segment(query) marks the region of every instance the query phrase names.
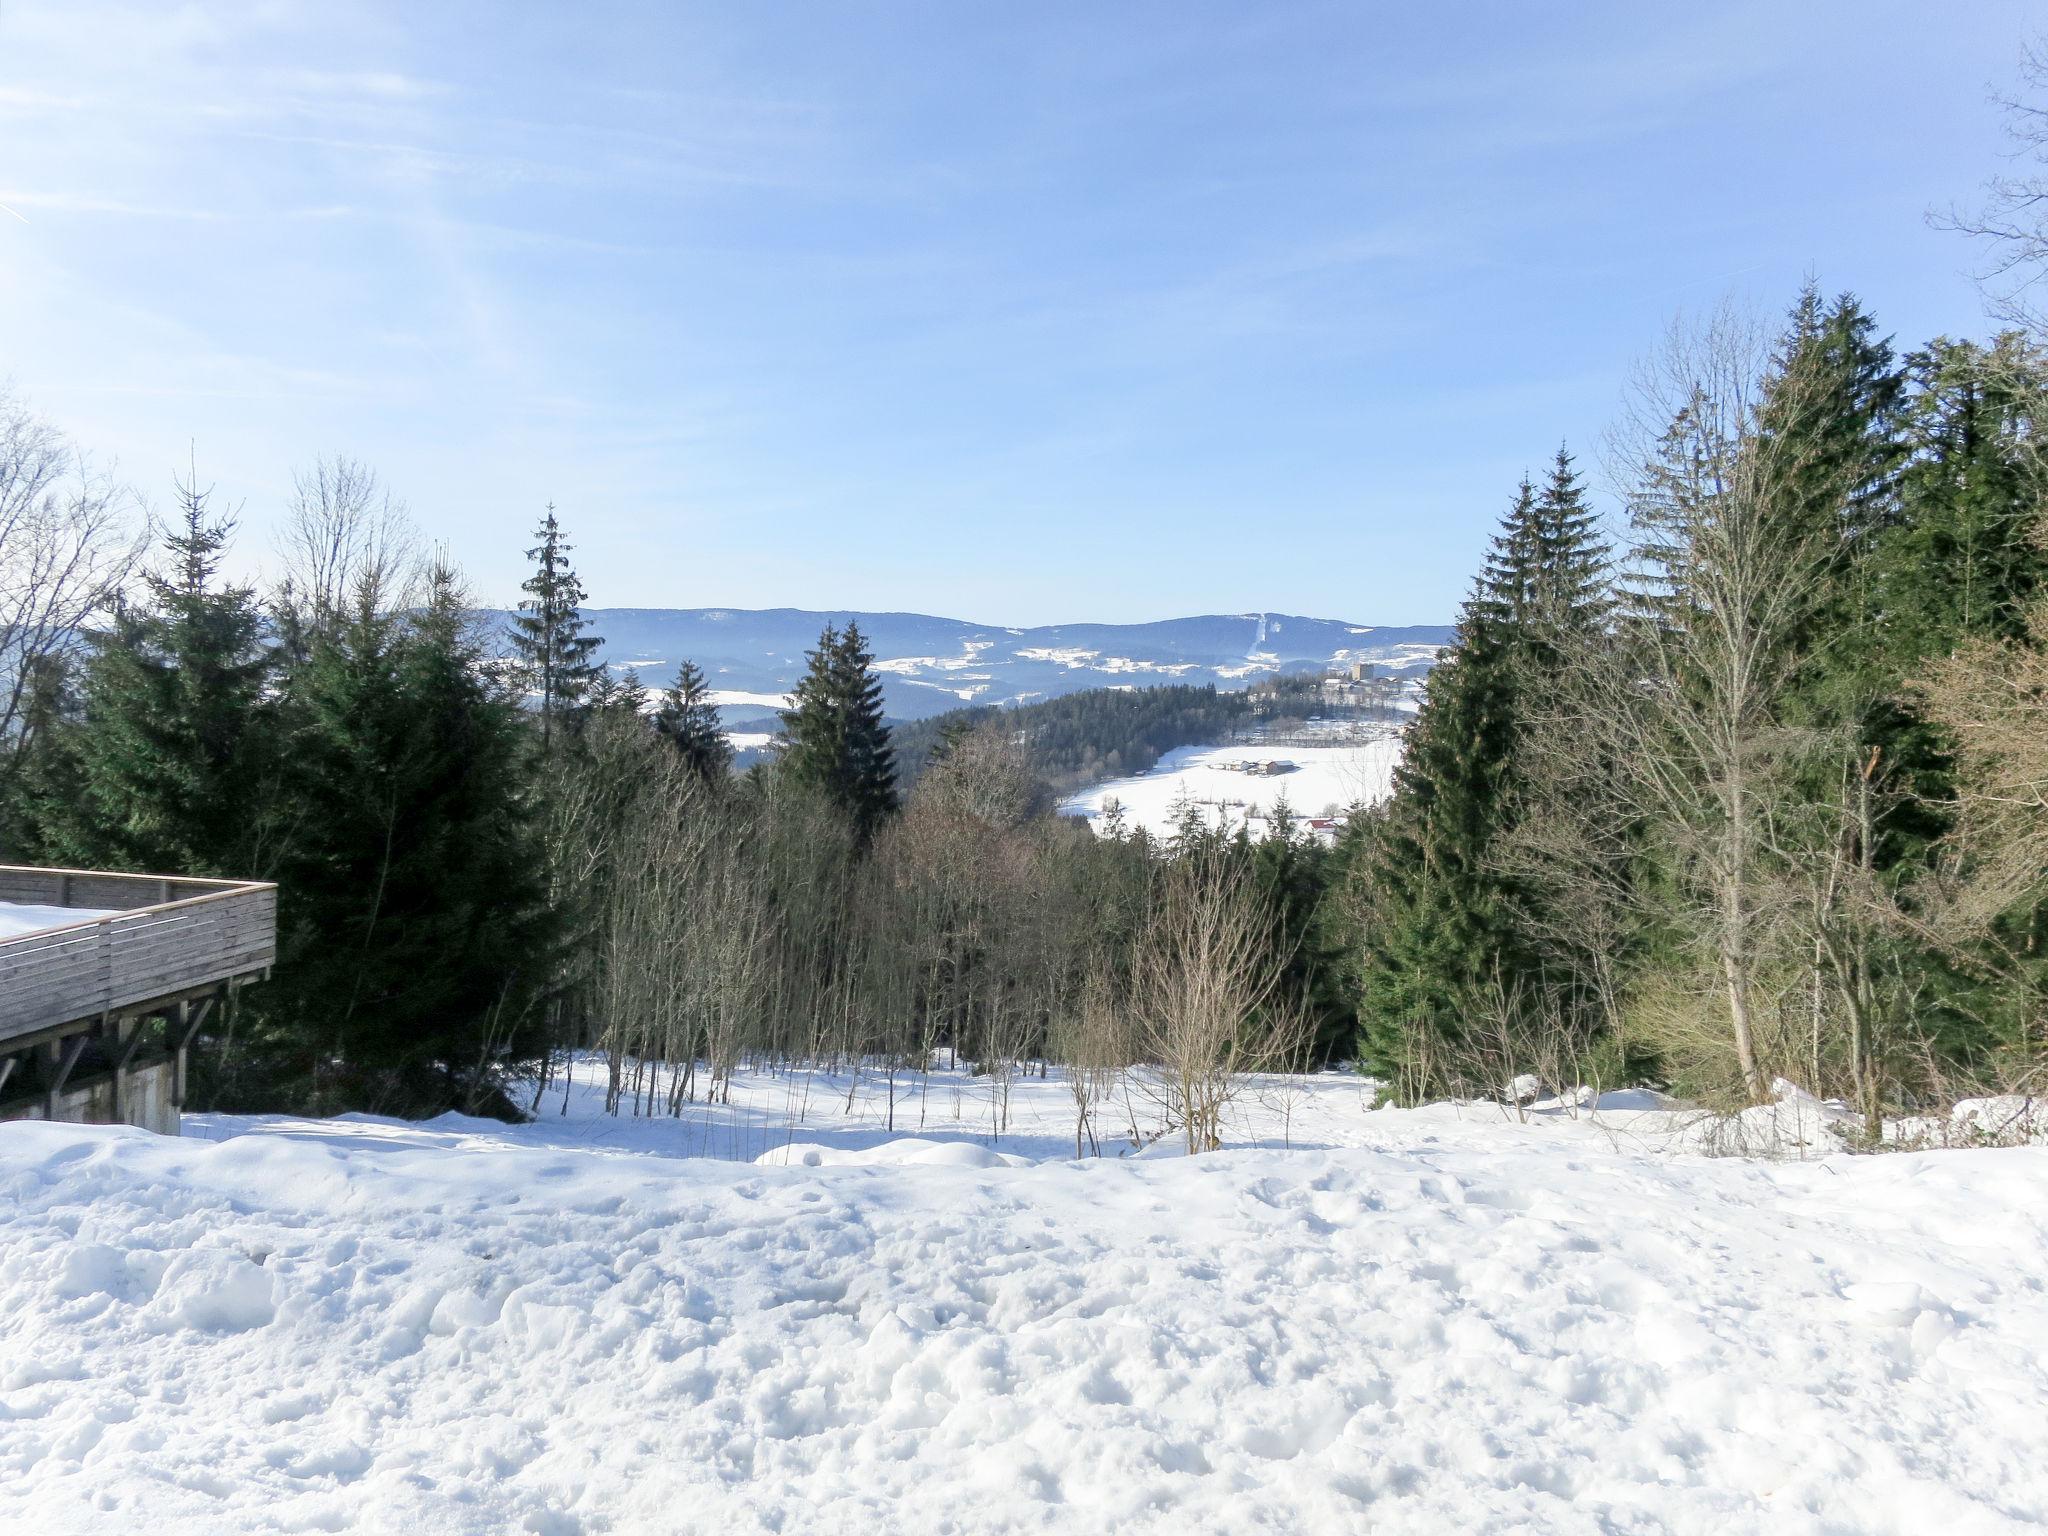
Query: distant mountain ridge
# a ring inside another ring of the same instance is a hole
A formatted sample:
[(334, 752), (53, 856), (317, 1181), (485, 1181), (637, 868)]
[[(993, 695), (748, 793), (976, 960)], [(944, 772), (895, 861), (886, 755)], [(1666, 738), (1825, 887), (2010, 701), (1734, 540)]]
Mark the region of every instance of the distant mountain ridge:
[(924, 614), (852, 611), (610, 608), (584, 610), (610, 667), (638, 669), (650, 687), (664, 687), (685, 657), (703, 667), (731, 724), (766, 718), (803, 673), (805, 655), (825, 626), (857, 621), (873, 650), (891, 718), (920, 719), (968, 704), (1011, 704), (1099, 687), (1186, 683), (1241, 687), (1271, 673), (1322, 670), (1364, 660), (1384, 672), (1420, 676), (1453, 634), (1449, 626), (1374, 626), (1277, 613), (1206, 615), (1137, 624), (1072, 624), (1011, 628)]

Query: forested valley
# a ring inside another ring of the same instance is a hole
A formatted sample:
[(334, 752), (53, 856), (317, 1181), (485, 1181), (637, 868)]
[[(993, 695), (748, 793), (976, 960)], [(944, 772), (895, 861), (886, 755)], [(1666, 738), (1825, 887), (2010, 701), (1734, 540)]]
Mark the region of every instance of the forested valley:
[(1188, 688), (1087, 693), (1015, 711), (957, 713), (893, 738), (859, 630), (822, 635), (771, 762), (735, 774), (705, 679), (690, 665), (659, 695), (599, 665), (568, 543), (550, 507), (509, 646), (490, 646), (469, 597), (366, 466), (333, 458), (300, 477), (280, 580), (262, 592), (221, 575), (235, 518), (189, 477), (146, 553), (109, 482), (65, 477), (74, 451), (19, 404), (7, 414), (9, 538), (39, 540), (42, 579), (15, 600), (0, 776), (0, 846), (11, 859), (277, 879), (284, 896), (277, 976), (221, 1025), (204, 1091), (219, 1106), (534, 1113), (564, 1052), (605, 1051), (622, 1108), (652, 1114), (719, 1092), (740, 1064), (818, 1062), (914, 1073), (942, 1052), (998, 1080), (1061, 1062), (1082, 1097), (1135, 1061), (1172, 1064), (1172, 1120), (1196, 1143), (1242, 1072), (1351, 1061), (1407, 1100), (1545, 1085), (1653, 1083), (1729, 1106), (1766, 1098), (1778, 1078), (1854, 1102), (1875, 1134), (1884, 1112), (2032, 1079), (2048, 1039), (2048, 805), (2043, 804), (2044, 548), (2040, 352), (2018, 333), (1897, 350), (1855, 298), (1807, 289), (1772, 333), (1730, 312), (1675, 330), (1642, 371), (1606, 458), (1622, 472), (1623, 523), (1605, 527), (1568, 451), (1517, 487), (1412, 727), (1392, 799), (1352, 809), (1332, 849), (1283, 822), (1263, 841), (1189, 814), (1169, 839), (1112, 826), (1103, 838), (1054, 813), (1055, 792), (1249, 722), (1252, 697)]

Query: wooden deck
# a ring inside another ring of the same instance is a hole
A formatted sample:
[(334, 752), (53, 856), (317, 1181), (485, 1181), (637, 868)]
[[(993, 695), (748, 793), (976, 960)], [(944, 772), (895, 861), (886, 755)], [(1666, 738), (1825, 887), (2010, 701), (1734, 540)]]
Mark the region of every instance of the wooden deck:
[[(133, 1118), (135, 1094), (128, 1091), (145, 1073), (160, 1071), (172, 1125), (183, 1096), (184, 1052), (213, 1005), (239, 985), (266, 975), (275, 958), (276, 888), (270, 884), (0, 865), (0, 902), (112, 912), (0, 939), (0, 1118), (39, 1113), (46, 1118)], [(92, 1090), (103, 1080), (112, 1090), (96, 1111)]]

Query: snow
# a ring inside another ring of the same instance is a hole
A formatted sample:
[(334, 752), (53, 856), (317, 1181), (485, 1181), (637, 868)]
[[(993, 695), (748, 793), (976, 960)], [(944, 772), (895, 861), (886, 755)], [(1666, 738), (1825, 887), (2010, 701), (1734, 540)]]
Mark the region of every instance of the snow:
[(924, 670), (960, 671), (970, 667), (985, 664), (988, 659), (984, 654), (994, 646), (992, 641), (962, 640), (963, 654), (953, 657), (919, 656), (876, 659), (871, 669), (878, 673), (908, 675)]
[(1103, 655), (1101, 651), (1077, 647), (1019, 647), (1013, 652), (1016, 658), (1060, 665), (1070, 670), (1086, 667), (1096, 671), (1118, 674), (1144, 673), (1178, 678), (1203, 668), (1197, 662), (1170, 662)]
[(710, 703), (720, 707), (737, 706), (754, 706), (772, 709), (787, 709), (792, 707), (792, 695), (738, 690), (708, 690), (707, 697)]
[(0, 902), (0, 941), (49, 928), (96, 920), (118, 914), (118, 909), (94, 909)]
[[(1184, 793), (1198, 802), (1209, 825), (1225, 819), (1234, 827), (1252, 817), (1254, 836), (1262, 831), (1258, 823), (1283, 795), (1299, 819), (1336, 814), (1356, 803), (1374, 804), (1389, 795), (1401, 745), (1397, 736), (1370, 740), (1293, 746), (1253, 743), (1179, 748), (1165, 754), (1150, 772), (1096, 785), (1063, 801), (1062, 811), (1098, 823), (1111, 799), (1122, 805), (1128, 827), (1144, 826), (1160, 837), (1171, 832), (1175, 805)], [(1292, 771), (1266, 776), (1244, 773), (1240, 764), (1292, 763)]]
[(1266, 1080), (1236, 1106), (1228, 1152), (1075, 1159), (1059, 1079), (1012, 1083), (1010, 1132), (992, 1138), (997, 1088), (985, 1079), (743, 1075), (731, 1108), (694, 1105), (682, 1120), (602, 1116), (590, 1072), (535, 1123), (191, 1116), (189, 1139), (24, 1121), (0, 1129), (0, 1530), (551, 1532), (1669, 1532), (2023, 1532), (2048, 1521), (2048, 1148), (1715, 1160), (1672, 1150), (1693, 1118), (1646, 1093), (1379, 1111), (1361, 1079)]

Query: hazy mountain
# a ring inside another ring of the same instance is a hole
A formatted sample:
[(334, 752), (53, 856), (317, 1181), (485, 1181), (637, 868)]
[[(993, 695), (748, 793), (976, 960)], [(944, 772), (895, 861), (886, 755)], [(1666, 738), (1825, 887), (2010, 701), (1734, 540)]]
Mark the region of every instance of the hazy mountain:
[(1425, 671), (1452, 633), (1448, 626), (1379, 627), (1276, 613), (1198, 616), (1143, 624), (1067, 624), (1018, 629), (921, 614), (711, 609), (586, 609), (593, 631), (604, 637), (603, 658), (614, 668), (637, 667), (650, 687), (664, 687), (683, 658), (696, 660), (718, 691), (728, 724), (766, 717), (802, 673), (805, 653), (825, 625), (858, 620), (885, 678), (888, 711), (896, 719), (922, 718), (967, 703), (1013, 703), (1091, 688), (1183, 682), (1238, 686), (1272, 672), (1323, 669), (1365, 660), (1385, 672)]

